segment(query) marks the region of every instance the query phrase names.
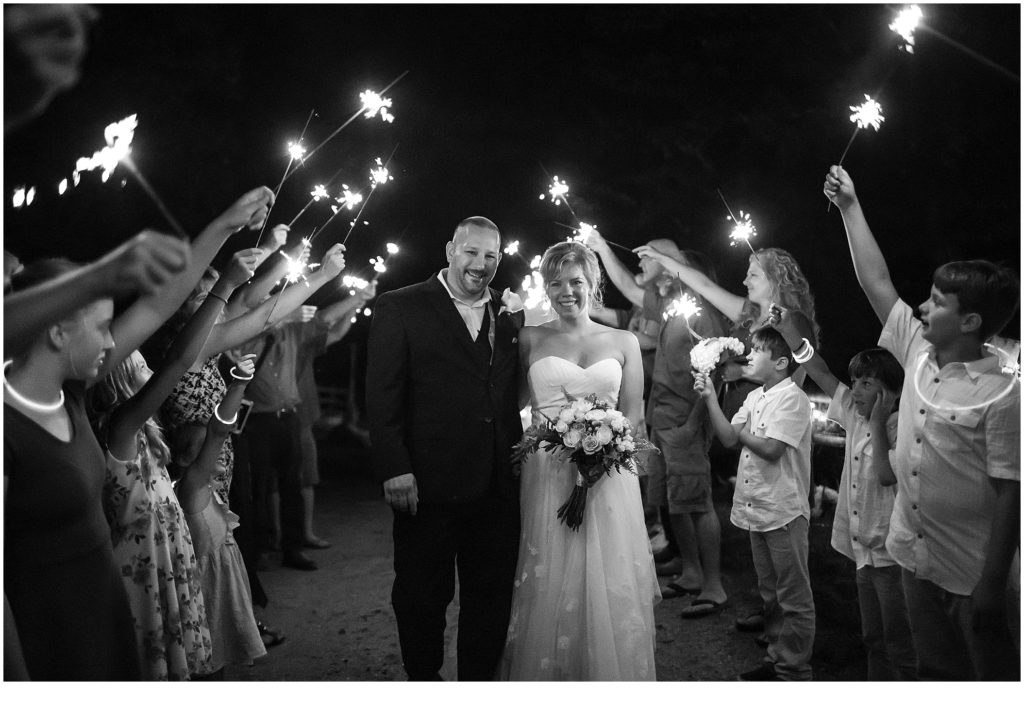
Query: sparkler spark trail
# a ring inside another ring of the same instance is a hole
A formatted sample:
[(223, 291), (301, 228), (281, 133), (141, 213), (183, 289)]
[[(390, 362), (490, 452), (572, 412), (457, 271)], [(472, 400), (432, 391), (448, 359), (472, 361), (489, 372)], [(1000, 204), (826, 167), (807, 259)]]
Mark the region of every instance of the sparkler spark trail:
[(504, 254), (511, 256), (518, 255), (519, 251), (519, 242), (520, 241), (516, 240), (509, 243), (503, 250)]
[(754, 250), (750, 242), (750, 238), (757, 235), (756, 227), (750, 219), (750, 214), (740, 210), (740, 216), (739, 220), (733, 219), (730, 214), (730, 218), (735, 222), (735, 226), (729, 236), (731, 240), (730, 246), (734, 245), (739, 241), (745, 242), (753, 254)]
[(865, 102), (857, 106), (849, 106), (853, 114), (850, 117), (850, 121), (855, 122), (860, 130), (869, 126), (873, 127), (876, 131), (880, 128), (880, 123), (886, 119), (882, 115), (882, 108), (880, 104), (868, 95), (865, 94)]
[(364, 115), (365, 119), (370, 119), (379, 114), (384, 122), (391, 123), (394, 121), (394, 117), (389, 111), (392, 105), (392, 100), (389, 98), (384, 98), (379, 94), (369, 90), (360, 93), (360, 99), (363, 105)]
[(744, 241), (752, 253), (756, 253), (751, 244), (749, 239), (757, 234), (756, 227), (752, 222), (749, 213), (746, 214), (740, 209), (741, 218), (737, 219), (731, 209), (720, 189), (717, 191), (724, 205), (729, 213), (728, 219), (733, 221), (735, 225), (729, 236), (731, 240), (730, 246), (735, 245), (737, 241)]
[(380, 256), (378, 256), (369, 260), (373, 268), (378, 275), (387, 271), (384, 258)]
[(347, 242), (372, 196), (377, 190), (377, 186), (393, 180), (393, 177), (389, 175), (386, 164), (390, 163), (398, 147), (397, 143), (387, 161), (384, 164), (378, 156), (375, 160), (379, 168), (372, 169), (370, 174), (371, 186), (370, 193), (367, 195), (355, 217), (350, 224), (349, 230), (342, 241), (343, 246)]
[[(318, 202), (322, 199), (329, 197), (325, 185), (316, 185), (310, 194), (311, 198), (307, 203), (287, 225), (290, 229), (309, 208), (313, 203)], [(266, 227), (266, 221), (263, 226)]]
[(888, 27), (902, 38), (904, 43), (900, 47), (901, 50), (905, 50), (909, 53), (914, 53), (914, 32), (923, 16), (920, 6), (912, 5), (899, 12), (894, 20)]
[[(550, 187), (549, 187), (547, 196), (557, 205), (564, 201), (568, 204), (566, 200), (569, 190), (568, 184), (561, 180), (556, 174)], [(541, 201), (547, 197), (541, 193), (540, 197)]]
[[(293, 171), (291, 169), (293, 163), (297, 160), (302, 164), (304, 161), (306, 150), (301, 144), (303, 138), (310, 122), (315, 113), (315, 108), (311, 110), (298, 141), (296, 142), (288, 142), (287, 152), (289, 153), (289, 159), (281, 179), (274, 191), (274, 203), (275, 203), (282, 187), (285, 181)], [(262, 239), (263, 235), (270, 220), (270, 214), (275, 204), (271, 204), (255, 245), (258, 247)]]
[(386, 244), (386, 249), (389, 256), (397, 254), (399, 251), (399, 247), (395, 244), (390, 242)]
[(539, 269), (542, 260), (542, 256), (536, 255), (530, 262), (530, 268), (534, 270)]
[[(355, 113), (333, 132), (323, 141), (310, 151), (306, 156), (307, 160), (312, 157), (315, 153), (357, 118), (367, 112), (367, 107), (364, 103)], [(397, 77), (376, 95), (382, 96), (391, 88), (401, 80), (410, 71), (406, 70)], [(387, 105), (390, 108), (390, 99)], [(364, 91), (364, 93), (371, 91)]]
[(179, 237), (187, 239), (187, 234), (137, 167), (131, 157), (131, 145), (138, 123), (136, 113), (106, 126), (104, 136), (107, 146), (97, 152), (90, 158), (78, 158), (75, 171), (76, 183), (79, 172), (102, 168), (101, 180), (105, 183), (116, 167), (120, 162), (131, 173)]
[(688, 320), (693, 317), (700, 316), (701, 309), (695, 298), (685, 292), (682, 296), (675, 300), (667, 306), (663, 316), (666, 319), (682, 316)]
[(58, 186), (58, 194), (63, 195), (67, 191), (68, 187), (68, 180), (66, 179), (62, 179)]

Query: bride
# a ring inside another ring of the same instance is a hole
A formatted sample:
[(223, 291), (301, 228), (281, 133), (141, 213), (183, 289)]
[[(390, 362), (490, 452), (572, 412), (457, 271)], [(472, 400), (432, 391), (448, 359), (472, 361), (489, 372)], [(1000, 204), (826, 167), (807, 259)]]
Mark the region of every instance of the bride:
[[(521, 478), (522, 530), (511, 618), (498, 678), (505, 680), (655, 680), (653, 605), (661, 599), (644, 519), (637, 476), (625, 471), (604, 476), (589, 490), (581, 527), (576, 532), (557, 519), (556, 512), (573, 491), (577, 470), (562, 454), (538, 450), (523, 463)], [(555, 415), (566, 401), (563, 390), (576, 398), (593, 393), (619, 408), (640, 434), (643, 424), (643, 373), (638, 342), (631, 333), (602, 326), (589, 318), (588, 308), (600, 299), (600, 272), (595, 254), (583, 244), (569, 241), (552, 246), (545, 252), (540, 269), (550, 301), (559, 318), (540, 326), (522, 328), (519, 338), (520, 360), (532, 403), (534, 423)]]

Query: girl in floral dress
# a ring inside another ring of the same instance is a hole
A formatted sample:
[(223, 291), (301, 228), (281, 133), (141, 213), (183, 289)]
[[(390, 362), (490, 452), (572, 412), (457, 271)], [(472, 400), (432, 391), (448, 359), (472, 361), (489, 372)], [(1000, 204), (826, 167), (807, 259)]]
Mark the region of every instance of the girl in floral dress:
[(184, 680), (211, 672), (212, 643), (191, 533), (167, 472), (170, 452), (152, 415), (200, 352), (213, 325), (232, 291), (249, 277), (257, 259), (253, 249), (237, 252), (227, 273), (172, 344), (159, 371), (153, 374), (138, 350), (119, 364), (95, 387), (92, 397), (98, 431), (108, 450), (103, 509), (111, 526), (115, 560), (119, 566), (129, 596), (144, 680)]
[(175, 457), (187, 466), (177, 485), (179, 498), (194, 537), (202, 588), (206, 597), (209, 624), (214, 644), (210, 680), (223, 680), (224, 668), (230, 664), (246, 664), (267, 653), (253, 612), (250, 587), (241, 554), (232, 534), (239, 522), (215, 489), (214, 478), (224, 471), (218, 457), (223, 442), (235, 424), (245, 387), (255, 372), (252, 354), (243, 357), (230, 373), (236, 378), (227, 389), (206, 426), (190, 426), (179, 429), (176, 444), (182, 447)]

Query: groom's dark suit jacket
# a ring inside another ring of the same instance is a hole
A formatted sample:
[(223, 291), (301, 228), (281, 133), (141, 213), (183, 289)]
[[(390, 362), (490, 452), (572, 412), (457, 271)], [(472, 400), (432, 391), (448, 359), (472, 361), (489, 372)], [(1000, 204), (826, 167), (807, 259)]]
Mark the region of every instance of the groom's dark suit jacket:
[(493, 358), (489, 359), (474, 342), (447, 291), (435, 276), (424, 282), (380, 295), (376, 302), (368, 345), (366, 396), (375, 473), (380, 482), (405, 473), (415, 474), (419, 500), (424, 503), (460, 503), (483, 497), (492, 485), (502, 494), (517, 500), (518, 490), (509, 458), (512, 446), (522, 435), (518, 403), (518, 333), (524, 314), (499, 314), (501, 296), (492, 289), (488, 291), (495, 321)]

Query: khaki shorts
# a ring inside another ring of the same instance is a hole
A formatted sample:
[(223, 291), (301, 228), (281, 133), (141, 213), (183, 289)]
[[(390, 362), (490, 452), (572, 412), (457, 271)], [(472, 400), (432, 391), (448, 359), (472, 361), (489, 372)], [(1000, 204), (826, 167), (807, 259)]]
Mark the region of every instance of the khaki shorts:
[(647, 497), (648, 506), (667, 507), (670, 514), (703, 513), (713, 511), (710, 463), (708, 456), (709, 442), (705, 426), (698, 426), (696, 431), (690, 426), (684, 425), (673, 428), (651, 430), (651, 440), (662, 454), (652, 454), (648, 462)]

